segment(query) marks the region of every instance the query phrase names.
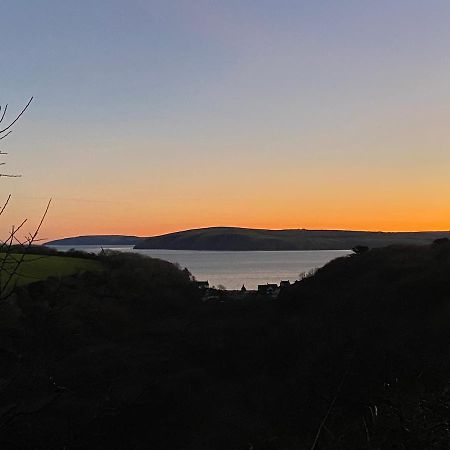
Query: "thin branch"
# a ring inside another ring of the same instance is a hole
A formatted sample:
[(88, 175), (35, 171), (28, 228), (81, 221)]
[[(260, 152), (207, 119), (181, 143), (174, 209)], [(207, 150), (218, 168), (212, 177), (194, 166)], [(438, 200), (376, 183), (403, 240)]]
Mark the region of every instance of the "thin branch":
[[(0, 268), (0, 273), (3, 272), (10, 273), (5, 268), (6, 263), (7, 265), (8, 259), (12, 258), (16, 265), (15, 269), (17, 269), (20, 264), (20, 262), (14, 258), (11, 254), (11, 249), (15, 235), (25, 224), (28, 221), (25, 218), (22, 223), (17, 227), (13, 226), (10, 235), (6, 241), (1, 245), (0, 250), (1, 252), (6, 247), (5, 255), (1, 263)], [(0, 275), (0, 298), (2, 297), (5, 290), (2, 280)]]
[(3, 206), (0, 211), (0, 216), (2, 215), (6, 208), (11, 198), (11, 194), (9, 194), (6, 201), (5, 202)]
[(19, 119), (28, 108), (31, 103), (33, 99), (33, 97), (32, 96), (26, 105), (14, 120), (5, 128), (1, 130), (0, 129), (0, 134), (6, 131), (12, 127)]
[(2, 250), (7, 244), (15, 235), (25, 224), (27, 221), (27, 219), (24, 219), (22, 223), (19, 226), (14, 228), (13, 232), (4, 243), (0, 245), (0, 253)]
[(52, 200), (53, 199), (50, 199), (47, 204), (46, 208), (40, 222), (33, 235), (33, 239), (36, 238), (39, 232), (48, 213)]
[(5, 116), (8, 106), (8, 104), (6, 104), (4, 109), (3, 112), (3, 113), (0, 119), (0, 123), (2, 122)]
[(10, 130), (9, 132), (4, 135), (0, 137), (0, 141), (1, 140), (5, 138), (10, 135), (13, 131), (14, 130)]
[(30, 234), (30, 236), (27, 240), (28, 244), (21, 255), (20, 259), (17, 262), (12, 272), (10, 272), (8, 277), (0, 292), (2, 296), (6, 293), (8, 288), (14, 277), (17, 273), (19, 268), (23, 262), (27, 254), (27, 250), (30, 248), (37, 236), (41, 228), (48, 213), (52, 200), (50, 199), (39, 223), (33, 234)]

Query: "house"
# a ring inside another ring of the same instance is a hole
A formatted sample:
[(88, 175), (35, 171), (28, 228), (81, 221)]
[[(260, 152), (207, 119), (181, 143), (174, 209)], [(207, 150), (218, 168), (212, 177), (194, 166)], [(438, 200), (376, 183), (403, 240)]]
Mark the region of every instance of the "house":
[(273, 295), (271, 296), (278, 294), (279, 289), (277, 284), (270, 284), (268, 283), (264, 285), (258, 285), (258, 293), (262, 295)]
[(205, 290), (209, 289), (209, 281), (195, 281), (196, 286), (201, 290)]
[(280, 289), (282, 289), (290, 286), (290, 281), (288, 280), (282, 280), (280, 283)]

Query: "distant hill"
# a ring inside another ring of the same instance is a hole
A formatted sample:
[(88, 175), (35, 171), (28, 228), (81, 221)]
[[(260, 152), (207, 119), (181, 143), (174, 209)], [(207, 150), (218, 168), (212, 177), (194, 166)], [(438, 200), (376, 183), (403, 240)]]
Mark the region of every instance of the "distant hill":
[(133, 246), (142, 238), (135, 236), (111, 235), (88, 235), (84, 236), (70, 237), (57, 240), (49, 241), (43, 245), (66, 246), (89, 245), (120, 245)]
[(350, 249), (358, 245), (363, 245), (371, 248), (396, 244), (415, 245), (428, 244), (437, 238), (450, 237), (450, 232), (377, 232), (326, 230), (310, 230), (300, 229), (278, 230), (253, 229), (229, 227), (214, 227), (183, 231), (141, 239), (135, 245), (136, 249), (204, 250), (225, 251), (252, 251), (303, 250), (339, 250)]

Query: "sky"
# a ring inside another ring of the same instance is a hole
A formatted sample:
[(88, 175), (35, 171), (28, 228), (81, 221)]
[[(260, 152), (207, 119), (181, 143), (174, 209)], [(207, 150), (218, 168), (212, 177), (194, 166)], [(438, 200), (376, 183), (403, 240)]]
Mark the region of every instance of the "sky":
[(2, 173), (21, 173), (22, 178), (0, 178), (0, 196), (13, 195), (7, 211), (0, 219), (0, 232), (28, 217), (31, 229), (39, 220), (49, 198), (53, 200), (40, 237), (46, 239), (85, 234), (132, 234), (147, 236), (184, 229), (211, 226), (233, 226), (280, 229), (285, 228), (382, 230), (450, 230), (450, 5), (449, 1), (287, 0), (135, 0), (119, 1), (3, 0), (0, 20), (1, 40), (0, 104), (8, 103), (12, 118), (32, 95), (35, 100), (7, 139), (0, 141), (2, 151), (8, 151)]

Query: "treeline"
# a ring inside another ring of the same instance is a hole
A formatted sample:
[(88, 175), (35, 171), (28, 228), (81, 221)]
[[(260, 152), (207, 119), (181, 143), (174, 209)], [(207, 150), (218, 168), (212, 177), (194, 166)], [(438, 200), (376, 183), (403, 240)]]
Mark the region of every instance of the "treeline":
[[(20, 245), (18, 244), (16, 245), (5, 246), (5, 250), (7, 249), (9, 253), (16, 254), (28, 254), (44, 256), (63, 256), (80, 258), (91, 259), (97, 259), (97, 254), (78, 250), (74, 248), (71, 248), (66, 251), (60, 251), (54, 248), (41, 245)], [(2, 253), (0, 249), (0, 254)]]

